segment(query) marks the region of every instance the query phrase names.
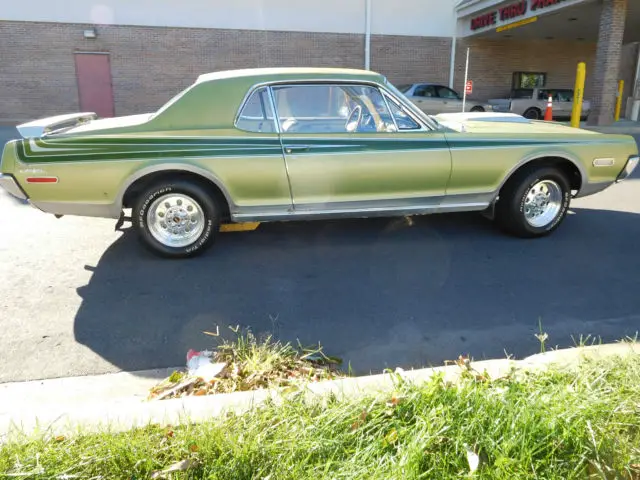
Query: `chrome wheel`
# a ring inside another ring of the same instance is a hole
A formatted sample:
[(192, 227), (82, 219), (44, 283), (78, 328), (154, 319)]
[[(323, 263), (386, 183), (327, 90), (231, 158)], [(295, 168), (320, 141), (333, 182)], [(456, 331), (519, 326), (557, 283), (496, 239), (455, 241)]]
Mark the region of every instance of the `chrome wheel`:
[(563, 192), (559, 184), (552, 180), (542, 180), (532, 186), (525, 195), (524, 208), (525, 219), (529, 225), (538, 228), (544, 227), (551, 223), (557, 216), (561, 210), (563, 199)]
[(165, 246), (174, 247), (185, 247), (195, 242), (205, 229), (205, 218), (203, 209), (194, 199), (184, 194), (167, 194), (160, 197), (153, 202), (147, 213), (147, 223), (149, 230), (153, 237)]

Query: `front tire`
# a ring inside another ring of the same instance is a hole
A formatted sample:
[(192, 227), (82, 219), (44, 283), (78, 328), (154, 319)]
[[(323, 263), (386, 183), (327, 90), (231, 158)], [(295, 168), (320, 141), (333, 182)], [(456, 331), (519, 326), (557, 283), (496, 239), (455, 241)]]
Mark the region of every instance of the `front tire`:
[(211, 246), (219, 229), (220, 223), (220, 210), (214, 199), (204, 187), (198, 183), (187, 180), (159, 182), (145, 190), (138, 198), (133, 208), (133, 223), (140, 239), (144, 245), (157, 255), (169, 258), (184, 258), (199, 255)]
[(565, 218), (569, 207), (571, 195), (570, 185), (565, 175), (555, 167), (538, 167), (534, 166), (517, 173), (509, 180), (500, 193), (496, 208), (496, 222), (507, 233), (523, 238), (541, 237), (547, 235), (556, 229)]
[(476, 106), (471, 109), (471, 112), (485, 112), (485, 109), (482, 107)]
[(542, 117), (542, 113), (539, 109), (535, 108), (530, 108), (524, 112), (523, 116), (528, 119), (535, 120), (540, 120)]

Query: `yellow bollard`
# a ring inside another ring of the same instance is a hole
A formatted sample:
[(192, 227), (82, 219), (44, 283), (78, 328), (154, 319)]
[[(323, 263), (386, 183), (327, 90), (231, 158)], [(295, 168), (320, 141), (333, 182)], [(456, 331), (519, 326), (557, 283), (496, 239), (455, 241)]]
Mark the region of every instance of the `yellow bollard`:
[(574, 91), (574, 99), (571, 120), (571, 126), (575, 128), (579, 128), (581, 119), (584, 94), (584, 89), (586, 74), (586, 65), (584, 62), (580, 62), (577, 68), (576, 79)]
[(614, 121), (617, 121), (616, 122), (620, 120), (622, 103), (624, 88), (624, 80), (620, 80), (618, 88), (616, 105), (615, 110)]

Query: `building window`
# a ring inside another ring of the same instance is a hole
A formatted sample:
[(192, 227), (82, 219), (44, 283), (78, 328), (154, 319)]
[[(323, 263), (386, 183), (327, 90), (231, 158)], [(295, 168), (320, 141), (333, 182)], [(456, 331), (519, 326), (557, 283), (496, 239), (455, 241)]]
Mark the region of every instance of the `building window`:
[(512, 90), (521, 89), (530, 89), (544, 87), (546, 84), (546, 80), (547, 74), (539, 72), (515, 72), (513, 75)]

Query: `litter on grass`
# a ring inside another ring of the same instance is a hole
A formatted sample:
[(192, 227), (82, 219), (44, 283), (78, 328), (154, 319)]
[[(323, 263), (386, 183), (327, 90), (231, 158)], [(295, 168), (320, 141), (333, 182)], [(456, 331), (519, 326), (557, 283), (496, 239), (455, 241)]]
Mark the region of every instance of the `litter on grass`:
[(157, 400), (253, 390), (264, 388), (276, 388), (295, 387), (305, 383), (345, 377), (343, 373), (338, 370), (341, 360), (324, 354), (320, 346), (312, 348), (294, 347), (289, 343), (284, 344), (269, 337), (259, 340), (248, 330), (242, 334), (237, 327), (231, 329), (238, 337), (233, 341), (223, 340), (214, 351), (205, 350), (201, 351), (189, 350), (186, 357), (186, 371), (180, 372), (176, 371), (168, 378), (151, 389), (149, 399)]

